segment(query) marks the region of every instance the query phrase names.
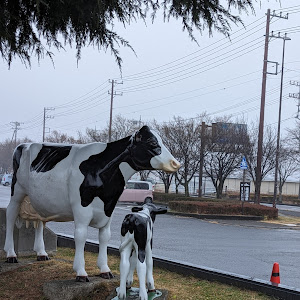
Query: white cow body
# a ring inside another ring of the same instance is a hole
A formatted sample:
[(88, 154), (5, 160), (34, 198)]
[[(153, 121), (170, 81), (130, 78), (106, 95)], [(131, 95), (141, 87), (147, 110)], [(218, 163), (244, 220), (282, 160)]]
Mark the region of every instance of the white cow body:
[[(107, 264), (107, 245), (110, 238), (110, 229), (111, 215), (119, 197), (123, 190), (125, 182), (138, 170), (159, 168), (168, 171), (176, 171), (180, 165), (163, 145), (159, 136), (151, 131), (145, 125), (135, 135), (110, 144), (96, 143), (83, 145), (45, 144), (23, 144), (17, 147), (14, 154), (14, 171), (11, 200), (7, 209), (7, 221), (6, 240), (4, 249), (7, 253), (8, 262), (14, 262), (16, 258), (13, 242), (13, 230), (14, 224), (20, 212), (25, 197), (30, 199), (30, 204), (34, 211), (40, 216), (39, 221), (74, 221), (75, 225), (75, 233), (74, 233), (76, 249), (74, 261), (74, 269), (77, 274), (77, 280), (88, 280), (84, 265), (84, 248), (87, 235), (87, 227), (92, 226), (99, 229), (99, 255), (97, 264), (104, 277), (111, 277), (110, 270)], [(43, 240), (43, 227), (41, 223), (37, 225), (34, 249), (39, 257), (47, 257)], [(24, 219), (25, 214), (21, 214)]]

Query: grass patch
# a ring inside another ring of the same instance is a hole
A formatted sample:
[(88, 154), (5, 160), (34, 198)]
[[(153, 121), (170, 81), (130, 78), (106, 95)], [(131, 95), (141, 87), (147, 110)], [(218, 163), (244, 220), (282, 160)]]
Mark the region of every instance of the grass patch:
[[(1, 274), (0, 279), (0, 299), (12, 299), (33, 300), (44, 299), (42, 291), (42, 287), (45, 282), (53, 280), (71, 279), (75, 279), (75, 273), (72, 268), (74, 253), (74, 249), (66, 248), (59, 248), (56, 256), (49, 261), (43, 262), (36, 262)], [(193, 277), (187, 277), (161, 269), (155, 267), (154, 272), (155, 285), (157, 289), (165, 289), (169, 290), (169, 299), (192, 300), (226, 299), (235, 300), (253, 300), (260, 299), (258, 300), (276, 299), (260, 293), (247, 290), (243, 290), (233, 286), (197, 279)], [(99, 272), (96, 262), (98, 254), (86, 252), (85, 254), (86, 270), (90, 276), (96, 276)], [(119, 274), (119, 257), (113, 256), (109, 256), (109, 266), (114, 274)], [(101, 300), (98, 294), (87, 296), (87, 299), (94, 299)], [(135, 279), (134, 286), (138, 286), (138, 280), (135, 274)], [(20, 261), (25, 260), (29, 258), (24, 259), (20, 258)], [(32, 261), (36, 258), (31, 258)]]
[(282, 224), (291, 224), (300, 225), (300, 217), (281, 216), (280, 216), (279, 215), (277, 219), (266, 219), (261, 222), (269, 223), (278, 224), (284, 225)]

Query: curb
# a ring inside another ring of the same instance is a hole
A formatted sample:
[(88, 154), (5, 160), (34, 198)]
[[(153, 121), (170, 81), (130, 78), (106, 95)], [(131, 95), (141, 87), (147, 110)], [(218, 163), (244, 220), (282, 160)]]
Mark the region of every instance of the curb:
[[(226, 272), (219, 270), (185, 263), (178, 261), (171, 261), (162, 257), (155, 256), (153, 258), (154, 266), (162, 268), (186, 276), (194, 276), (194, 277), (211, 281), (217, 281), (226, 284), (233, 285), (238, 287), (256, 291), (285, 300), (296, 300), (300, 299), (300, 289), (284, 285), (272, 286), (270, 282), (254, 278), (233, 273)], [(62, 247), (75, 248), (74, 238), (61, 235), (57, 235), (57, 247)], [(87, 241), (86, 243), (85, 250), (94, 253), (98, 253), (98, 244), (93, 242)], [(108, 254), (119, 256), (119, 249), (112, 247), (108, 247)]]
[(259, 221), (264, 220), (264, 217), (260, 216), (244, 215), (224, 215), (204, 214), (194, 214), (190, 213), (172, 212), (168, 212), (167, 214), (178, 216), (187, 217), (191, 217), (199, 219), (216, 219), (235, 220), (246, 220)]

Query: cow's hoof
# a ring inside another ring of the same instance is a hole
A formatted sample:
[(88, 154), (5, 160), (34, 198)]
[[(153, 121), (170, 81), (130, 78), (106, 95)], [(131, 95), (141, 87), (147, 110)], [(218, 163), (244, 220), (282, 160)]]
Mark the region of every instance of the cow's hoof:
[(17, 257), (7, 257), (6, 262), (7, 263), (18, 263)]
[(102, 278), (106, 279), (110, 279), (114, 278), (114, 275), (110, 272), (103, 272), (105, 273), (100, 273), (99, 277), (100, 276)]
[(148, 293), (155, 293), (156, 291), (156, 289), (152, 289), (150, 290), (149, 288)]
[(51, 259), (47, 256), (37, 256), (37, 261), (47, 261)]
[(77, 276), (76, 278), (76, 282), (89, 282), (90, 281), (88, 277), (89, 276)]

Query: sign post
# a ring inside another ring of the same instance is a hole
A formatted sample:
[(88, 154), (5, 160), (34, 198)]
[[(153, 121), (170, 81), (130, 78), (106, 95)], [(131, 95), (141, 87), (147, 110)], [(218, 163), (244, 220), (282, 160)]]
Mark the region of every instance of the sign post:
[[(243, 156), (242, 161), (240, 167), (241, 170), (243, 170), (242, 188), (241, 192), (242, 192), (241, 196), (242, 206), (242, 214), (244, 214), (244, 202), (246, 199), (245, 185), (245, 181), (246, 171), (248, 168), (246, 160), (245, 156), (244, 158)], [(250, 190), (249, 193), (250, 195)]]

